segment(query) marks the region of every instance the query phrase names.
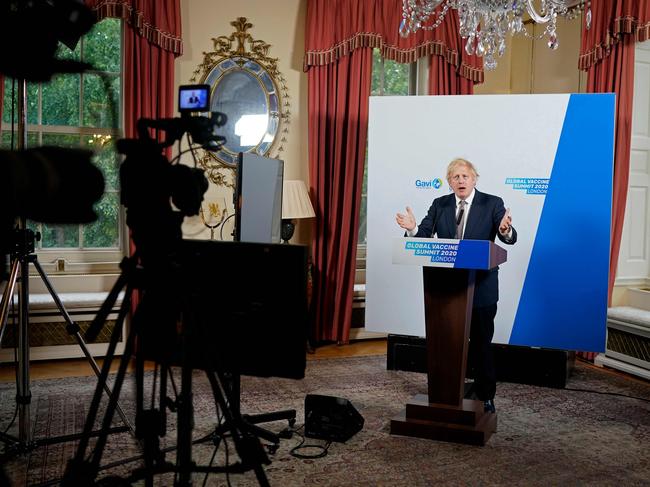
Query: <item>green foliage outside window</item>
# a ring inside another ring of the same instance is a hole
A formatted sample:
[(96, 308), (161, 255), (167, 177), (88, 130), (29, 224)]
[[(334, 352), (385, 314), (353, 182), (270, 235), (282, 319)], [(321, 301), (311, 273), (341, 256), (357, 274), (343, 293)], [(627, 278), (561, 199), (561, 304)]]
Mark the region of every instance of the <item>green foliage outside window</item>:
[(53, 78), (51, 82), (42, 85), (42, 117), (41, 124), (46, 125), (71, 126), (75, 127), (79, 126), (80, 86), (81, 75), (65, 75)]
[[(409, 95), (409, 88), (410, 64), (402, 64), (389, 60), (382, 60), (379, 49), (373, 49), (373, 56), (371, 96)], [(366, 155), (364, 165), (364, 172), (361, 201), (359, 225), (359, 233), (358, 244), (365, 244), (367, 240), (367, 181), (368, 159), (366, 149)]]
[[(106, 19), (94, 26), (93, 30), (83, 38), (73, 52), (61, 44), (57, 56), (63, 58), (82, 60), (91, 64), (95, 68), (88, 73), (56, 76), (50, 83), (27, 83), (27, 117), (28, 131), (27, 146), (54, 145), (68, 147), (83, 147), (95, 151), (93, 161), (101, 170), (105, 178), (105, 195), (94, 207), (100, 217), (95, 223), (84, 225), (51, 225), (30, 223), (31, 228), (42, 233), (40, 248), (119, 248), (119, 186), (118, 181), (119, 159), (114, 146), (119, 120), (119, 102), (121, 98), (121, 22), (117, 19)], [(0, 148), (10, 148), (11, 133), (8, 129), (12, 118), (12, 80), (6, 77), (2, 120), (4, 124), (0, 139)], [(16, 113), (13, 122), (17, 123)]]
[(382, 60), (379, 49), (373, 49), (373, 56), (372, 78), (371, 91), (371, 96), (384, 95), (384, 96), (393, 95), (403, 95), (405, 96), (409, 94), (409, 80), (410, 64), (401, 64), (391, 60)]

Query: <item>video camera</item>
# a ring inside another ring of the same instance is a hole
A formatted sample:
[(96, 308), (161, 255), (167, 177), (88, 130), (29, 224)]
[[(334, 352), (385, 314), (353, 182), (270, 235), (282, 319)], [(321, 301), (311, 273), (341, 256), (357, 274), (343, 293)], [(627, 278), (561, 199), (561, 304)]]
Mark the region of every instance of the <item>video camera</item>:
[[(196, 143), (206, 150), (219, 150), (226, 139), (216, 134), (216, 129), (226, 124), (227, 116), (219, 112), (212, 112), (209, 117), (192, 115), (198, 111), (207, 111), (209, 107), (209, 85), (188, 85), (179, 87), (179, 105), (180, 117), (156, 120), (143, 118), (137, 122), (138, 139), (122, 139), (117, 141), (117, 150), (126, 156), (120, 169), (121, 202), (127, 209), (127, 224), (132, 232), (132, 237), (142, 259), (146, 260), (152, 257), (164, 258), (182, 238), (181, 225), (184, 216), (198, 215), (204, 194), (209, 186), (203, 170), (185, 165), (170, 163), (162, 151), (183, 137), (186, 132), (190, 141), (190, 151), (194, 150), (191, 144)], [(149, 130), (156, 130), (162, 141), (152, 137)], [(170, 204), (170, 198), (175, 208)]]
[(59, 59), (55, 57), (59, 41), (73, 50), (81, 37), (89, 31), (96, 22), (96, 15), (81, 0), (2, 0), (0, 4), (0, 29), (5, 39), (11, 39), (11, 47), (3, 50), (0, 59), (0, 72), (15, 79), (24, 79), (30, 81), (49, 81), (55, 73), (79, 73), (91, 68), (89, 64), (67, 59)]

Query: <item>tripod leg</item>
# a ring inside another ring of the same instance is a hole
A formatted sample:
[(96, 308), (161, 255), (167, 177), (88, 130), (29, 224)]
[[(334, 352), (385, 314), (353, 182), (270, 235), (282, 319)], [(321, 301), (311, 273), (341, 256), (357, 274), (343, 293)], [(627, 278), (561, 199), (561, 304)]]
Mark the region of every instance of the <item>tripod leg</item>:
[[(68, 462), (64, 479), (62, 485), (73, 487), (79, 485), (86, 485), (93, 482), (97, 474), (96, 466), (85, 463), (85, 455), (98, 411), (102, 395), (102, 384), (106, 383), (121, 328), (130, 306), (131, 285), (127, 285), (125, 297), (119, 312), (115, 327), (112, 333), (107, 352), (96, 388), (88, 412), (82, 435), (74, 458)], [(133, 328), (131, 328), (126, 342), (132, 342)], [(113, 394), (120, 394), (116, 384), (113, 390)], [(128, 347), (124, 354), (128, 354)]]
[[(86, 340), (94, 342), (105, 323), (118, 297), (120, 292), (131, 278), (126, 276), (131, 276), (133, 272), (133, 267), (135, 264), (130, 261), (123, 261), (122, 265), (124, 270), (123, 271), (114, 285), (105, 301), (85, 334)], [(130, 295), (125, 291), (125, 299), (130, 299)], [(135, 257), (130, 258), (135, 260)]]
[(10, 304), (12, 302), (19, 269), (19, 262), (16, 258), (12, 263), (9, 279), (3, 294), (0, 310), (0, 344), (2, 343), (2, 339), (7, 325), (7, 321)]
[(191, 485), (192, 449), (193, 410), (192, 401), (192, 368), (184, 363), (181, 372), (181, 391), (178, 400), (178, 420), (177, 443), (177, 465), (179, 473), (178, 482), (174, 485), (182, 487), (186, 487)]
[[(138, 326), (135, 322), (131, 322), (131, 329), (126, 341), (125, 350), (121, 358), (120, 365), (115, 378), (114, 386), (114, 390), (108, 404), (101, 428), (102, 434), (98, 436), (97, 441), (94, 447), (91, 465), (95, 472), (98, 470), (103, 452), (108, 436), (108, 430), (110, 429), (113, 416), (124, 378), (132, 355), (135, 339), (138, 333)], [(124, 303), (120, 311), (120, 315), (125, 314)], [(112, 347), (111, 354), (114, 354), (115, 343), (111, 343)], [(127, 289), (127, 293), (131, 292), (130, 285)]]
[(269, 464), (270, 462), (258, 438), (243, 430), (242, 425), (242, 419), (240, 413), (230, 406), (231, 401), (236, 399), (221, 385), (225, 383), (224, 375), (217, 372), (206, 371), (211, 387), (216, 405), (220, 408), (231, 433), (236, 450), (243, 464), (253, 469), (256, 475), (258, 482), (262, 487), (266, 487), (270, 486), (264, 470), (261, 464)]
[(27, 259), (20, 259), (19, 303), (18, 360), (17, 400), (19, 408), (19, 438), (22, 443), (28, 443), (32, 441), (31, 419), (30, 415), (31, 401), (30, 376), (29, 368), (30, 356), (29, 331), (29, 268)]
[[(35, 257), (33, 263), (49, 293), (67, 324), (68, 333), (73, 335), (91, 367), (98, 378), (102, 375), (97, 363), (88, 348), (80, 333), (78, 324), (73, 321), (53, 287), (48, 277), (45, 273), (42, 267)], [(118, 402), (115, 409), (123, 422), (129, 429), (132, 435), (135, 436), (135, 429), (128, 419)], [(111, 390), (106, 382), (104, 382), (102, 387), (110, 400), (112, 394)], [(111, 309), (114, 302), (110, 304)]]
[[(13, 300), (13, 296), (17, 280), (19, 265), (19, 260), (15, 259), (12, 263), (9, 278), (3, 294), (0, 310), (0, 346), (2, 343), (2, 339), (7, 326), (8, 326), (8, 313), (10, 304)], [(18, 439), (0, 431), (0, 440), (7, 443), (12, 446), (19, 446), (20, 442)], [(2, 460), (0, 457), (0, 464), (2, 464)]]

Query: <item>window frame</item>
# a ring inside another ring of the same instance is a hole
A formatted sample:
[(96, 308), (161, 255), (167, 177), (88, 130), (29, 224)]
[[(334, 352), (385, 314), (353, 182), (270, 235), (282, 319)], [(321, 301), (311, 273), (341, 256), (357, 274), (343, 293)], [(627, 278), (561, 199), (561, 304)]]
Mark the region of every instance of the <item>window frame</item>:
[[(124, 49), (124, 21), (116, 18), (120, 23), (120, 73), (112, 71), (90, 70), (80, 74), (79, 111), (79, 126), (43, 124), (43, 87), (45, 83), (39, 82), (37, 105), (38, 124), (26, 123), (26, 134), (36, 134), (37, 146), (42, 145), (43, 137), (49, 135), (67, 135), (80, 136), (80, 148), (89, 148), (86, 137), (91, 137), (96, 134), (102, 136), (110, 136), (115, 140), (123, 135), (124, 119), (124, 72), (125, 68)], [(119, 272), (119, 265), (128, 248), (128, 233), (126, 229), (124, 208), (119, 203), (117, 219), (118, 233), (116, 247), (62, 247), (42, 248), (37, 241), (35, 251), (41, 265), (46, 272), (53, 272), (59, 275), (100, 274)], [(118, 100), (116, 128), (83, 126), (84, 100), (84, 75), (96, 75), (100, 73), (106, 73), (119, 76), (120, 95)], [(16, 123), (0, 120), (0, 133), (13, 131), (17, 133), (18, 127)], [(120, 194), (120, 186), (104, 190), (104, 194)], [(83, 244), (83, 224), (78, 224), (79, 244)], [(82, 37), (80, 49), (82, 60), (85, 41)], [(5, 90), (4, 97), (11, 96), (11, 92)], [(40, 232), (41, 224), (34, 221)], [(34, 274), (36, 270), (31, 270), (29, 274)]]

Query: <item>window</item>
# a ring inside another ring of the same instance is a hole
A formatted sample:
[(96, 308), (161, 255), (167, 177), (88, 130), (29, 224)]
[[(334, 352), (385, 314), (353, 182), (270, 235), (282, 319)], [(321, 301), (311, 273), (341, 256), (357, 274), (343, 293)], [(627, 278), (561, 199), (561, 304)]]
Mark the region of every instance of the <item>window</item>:
[[(402, 64), (389, 60), (382, 59), (379, 49), (373, 49), (373, 55), (371, 96), (408, 95), (415, 95), (416, 64)], [(366, 150), (360, 212), (358, 244), (364, 246), (364, 251), (367, 238), (367, 171), (368, 159)]]
[[(402, 64), (382, 58), (378, 49), (373, 49), (371, 96), (406, 95), (416, 95), (416, 81), (418, 72), (417, 63), (409, 64)], [(368, 152), (366, 148), (360, 211), (356, 269), (355, 283), (360, 284), (365, 283), (365, 264), (367, 233), (367, 184)]]
[[(27, 146), (55, 145), (69, 147), (83, 147), (95, 151), (93, 162), (102, 170), (105, 180), (105, 193), (94, 209), (100, 215), (96, 222), (85, 225), (54, 225), (29, 222), (29, 227), (41, 233), (41, 241), (36, 243), (39, 253), (49, 252), (72, 263), (93, 262), (111, 260), (118, 263), (121, 255), (122, 230), (119, 197), (119, 157), (116, 152), (114, 142), (118, 135), (121, 124), (121, 56), (121, 21), (117, 19), (106, 19), (96, 25), (78, 44), (73, 52), (60, 43), (58, 57), (87, 61), (95, 69), (84, 73), (57, 76), (49, 83), (27, 83)], [(5, 79), (5, 91), (0, 147), (9, 148), (11, 144), (12, 79)]]

